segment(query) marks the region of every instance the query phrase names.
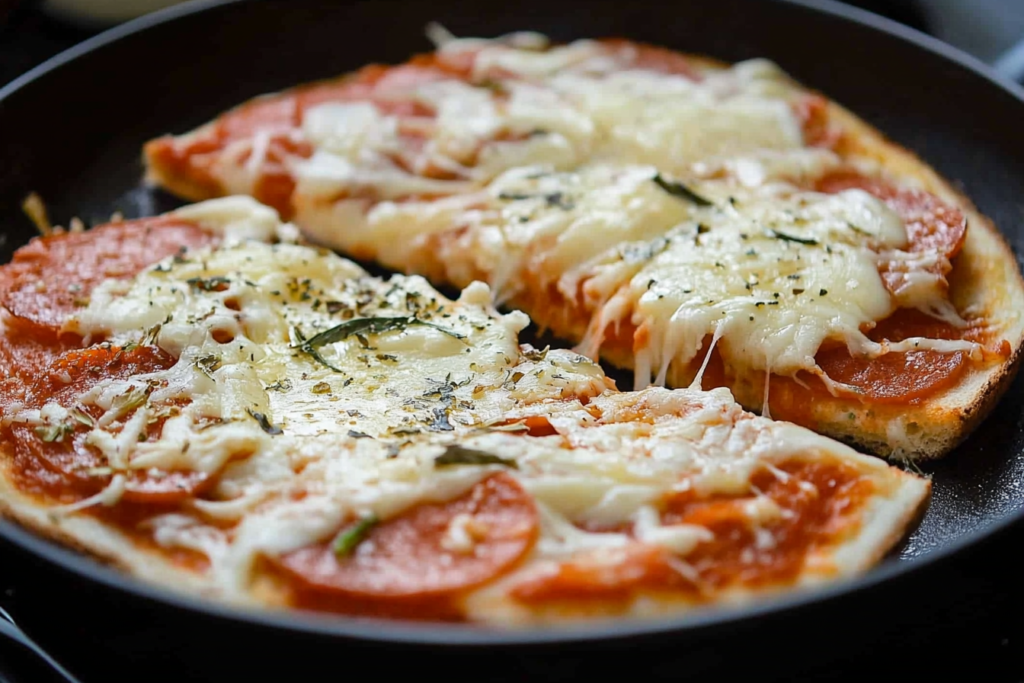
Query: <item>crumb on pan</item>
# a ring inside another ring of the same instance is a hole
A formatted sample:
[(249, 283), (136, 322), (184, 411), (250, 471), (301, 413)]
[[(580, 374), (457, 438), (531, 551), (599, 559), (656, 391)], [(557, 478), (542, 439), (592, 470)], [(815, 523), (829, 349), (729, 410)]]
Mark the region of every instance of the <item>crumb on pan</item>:
[(22, 208), (25, 213), (34, 224), (39, 232), (43, 236), (48, 236), (54, 233), (54, 229), (50, 222), (45, 205), (41, 197), (35, 192), (31, 192), (24, 200), (22, 204)]

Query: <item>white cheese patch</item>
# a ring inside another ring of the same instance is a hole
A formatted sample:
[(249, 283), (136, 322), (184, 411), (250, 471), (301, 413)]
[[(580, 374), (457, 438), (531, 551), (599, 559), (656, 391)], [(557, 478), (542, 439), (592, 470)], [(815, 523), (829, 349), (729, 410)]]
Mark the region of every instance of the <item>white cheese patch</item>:
[[(506, 171), (519, 167), (543, 165), (558, 170), (571, 170), (588, 163), (651, 164), (668, 173), (689, 173), (702, 164), (727, 164), (728, 158), (748, 154), (797, 152), (803, 149), (803, 133), (793, 105), (799, 93), (778, 66), (764, 60), (753, 60), (708, 73), (699, 81), (683, 76), (633, 68), (630, 52), (583, 40), (541, 51), (530, 41), (450, 41), (441, 51), (442, 61), (466, 50), (478, 51), (469, 81), (454, 77), (440, 80), (382, 82), (377, 97), (386, 101), (416, 103), (432, 114), (401, 117), (383, 112), (370, 102), (327, 102), (305, 110), (295, 134), (315, 147), (313, 157), (290, 161), (297, 180), (298, 203), (337, 201), (339, 197), (358, 196), (376, 201), (422, 195), (451, 195), (484, 185)], [(255, 139), (237, 155), (253, 164)], [(251, 185), (251, 173), (241, 182), (226, 182), (229, 188)], [(438, 170), (453, 177), (441, 180)], [(344, 239), (340, 227), (334, 238)]]

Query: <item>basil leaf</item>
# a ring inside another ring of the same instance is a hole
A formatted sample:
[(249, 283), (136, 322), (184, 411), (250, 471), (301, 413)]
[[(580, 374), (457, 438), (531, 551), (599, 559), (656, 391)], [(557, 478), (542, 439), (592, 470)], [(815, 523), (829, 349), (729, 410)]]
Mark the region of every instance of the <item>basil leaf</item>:
[(405, 317), (382, 317), (360, 318), (347, 321), (322, 332), (298, 344), (298, 348), (312, 347), (313, 348), (340, 341), (357, 334), (382, 334), (390, 331), (403, 330), (412, 326), (425, 326), (433, 328), (451, 337), (462, 340), (464, 336), (446, 328), (419, 319), (413, 316)]
[(371, 529), (378, 524), (380, 519), (373, 513), (360, 519), (351, 525), (342, 530), (335, 538), (332, 543), (332, 550), (337, 557), (343, 557), (352, 553), (355, 549), (365, 538)]
[(283, 430), (279, 427), (271, 423), (265, 414), (251, 410), (247, 408), (246, 410), (257, 422), (264, 432), (273, 436), (282, 434)]
[(341, 341), (352, 336), (385, 333), (391, 331), (402, 330), (412, 326), (423, 326), (430, 327), (456, 339), (464, 340), (465, 336), (441, 326), (411, 316), (390, 318), (384, 317), (360, 318), (347, 321), (326, 330), (308, 339), (304, 337), (298, 329), (294, 330), (300, 342), (292, 346), (311, 356), (315, 360), (326, 367), (338, 373), (344, 372), (327, 362), (317, 350), (320, 346)]
[(493, 464), (500, 465), (514, 469), (518, 469), (518, 464), (514, 460), (503, 458), (487, 452), (456, 445), (449, 445), (444, 453), (436, 457), (434, 461), (435, 467), (441, 467), (457, 465), (489, 465)]
[(212, 354), (197, 358), (194, 363), (196, 368), (212, 379), (212, 373), (216, 371), (221, 365), (221, 361), (220, 357)]
[(819, 243), (816, 239), (810, 238), (804, 238), (786, 234), (774, 229), (770, 229), (771, 233), (776, 237), (782, 240), (807, 245), (818, 245)]
[(62, 442), (65, 436), (70, 434), (75, 430), (72, 426), (68, 424), (61, 423), (56, 425), (41, 425), (34, 428), (34, 432), (45, 442), (49, 443), (54, 442)]
[(673, 196), (684, 199), (702, 207), (713, 206), (712, 202), (699, 195), (680, 182), (667, 180), (657, 173), (652, 179), (662, 190)]

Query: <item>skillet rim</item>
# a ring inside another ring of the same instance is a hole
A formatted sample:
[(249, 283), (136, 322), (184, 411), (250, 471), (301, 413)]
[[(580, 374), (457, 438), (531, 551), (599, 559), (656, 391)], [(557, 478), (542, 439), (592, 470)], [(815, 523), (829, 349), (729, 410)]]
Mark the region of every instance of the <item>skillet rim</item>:
[[(292, 634), (377, 643), (462, 648), (618, 643), (675, 634), (695, 637), (726, 626), (749, 626), (759, 617), (786, 617), (802, 608), (824, 606), (935, 567), (939, 563), (990, 542), (1024, 521), (1024, 507), (911, 560), (884, 564), (863, 575), (812, 589), (798, 590), (758, 600), (751, 604), (710, 608), (680, 616), (620, 623), (606, 622), (565, 629), (500, 630), (460, 625), (419, 624), (375, 619), (360, 619), (328, 614), (265, 611), (210, 602), (143, 581), (48, 540), (7, 519), (0, 519), (0, 540), (61, 570), (152, 605), (246, 626), (284, 630)], [(829, 0), (771, 0), (824, 14), (887, 34), (958, 65), (1024, 104), (1024, 87), (998, 73), (981, 60), (920, 31), (856, 7)], [(0, 88), (0, 118), (5, 101), (17, 92), (71, 62), (125, 38), (185, 17), (246, 3), (253, 0), (192, 0), (122, 23), (61, 52)]]

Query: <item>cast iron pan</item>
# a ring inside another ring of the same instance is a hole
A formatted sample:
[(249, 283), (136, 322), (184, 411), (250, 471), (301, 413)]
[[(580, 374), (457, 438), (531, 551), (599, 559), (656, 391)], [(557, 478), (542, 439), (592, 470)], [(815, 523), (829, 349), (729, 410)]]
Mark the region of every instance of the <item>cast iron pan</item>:
[[(993, 77), (981, 63), (910, 30), (850, 7), (793, 0), (676, 0), (672, 2), (544, 0), (342, 3), (325, 0), (219, 1), (180, 6), (119, 27), (63, 54), (0, 90), (0, 263), (36, 232), (19, 208), (28, 191), (39, 192), (58, 224), (78, 215), (89, 224), (103, 222), (116, 210), (131, 218), (177, 207), (173, 197), (141, 187), (140, 145), (157, 134), (185, 131), (248, 97), (352, 70), (368, 62), (399, 62), (431, 47), (422, 34), (427, 21), (439, 20), (457, 35), (490, 36), (521, 29), (540, 30), (557, 40), (614, 35), (731, 60), (770, 57), (800, 81), (831, 96), (928, 161), (965, 191), (1005, 234), (1018, 254), (1024, 243), (1024, 135), (1024, 90)], [(1024, 375), (976, 433), (944, 461), (924, 469), (934, 480), (934, 500), (922, 524), (896, 554), (860, 580), (745, 607), (650, 623), (604, 624), (568, 632), (501, 632), (302, 616), (242, 613), (145, 586), (6, 523), (0, 523), (5, 552), (22, 554), (77, 588), (78, 599), (117, 604), (136, 618), (179, 624), (182, 643), (203, 651), (196, 633), (243, 634), (249, 644), (270, 637), (289, 652), (324, 652), (343, 644), (371, 654), (398, 647), (402, 656), (376, 659), (379, 674), (400, 660), (433, 661), (443, 652), (458, 651), (463, 665), (489, 661), (489, 680), (521, 670), (523, 651), (541, 657), (556, 647), (569, 671), (595, 658), (569, 655), (600, 642), (604, 656), (654, 647), (686, 650), (686, 670), (696, 672), (699, 662), (718, 671), (738, 665), (712, 644), (775, 637), (800, 621), (828, 624), (830, 630), (856, 619), (873, 619), (872, 629), (882, 629), (888, 613), (917, 608), (899, 603), (903, 588), (929, 574), (939, 562), (969, 551), (1024, 518)], [(249, 646), (235, 653), (250, 664), (272, 661), (272, 652)], [(225, 635), (209, 654), (224, 660), (230, 647)], [(521, 668), (492, 667), (504, 657)], [(804, 647), (813, 647), (814, 634), (804, 633)], [(326, 670), (328, 679), (344, 672)]]

